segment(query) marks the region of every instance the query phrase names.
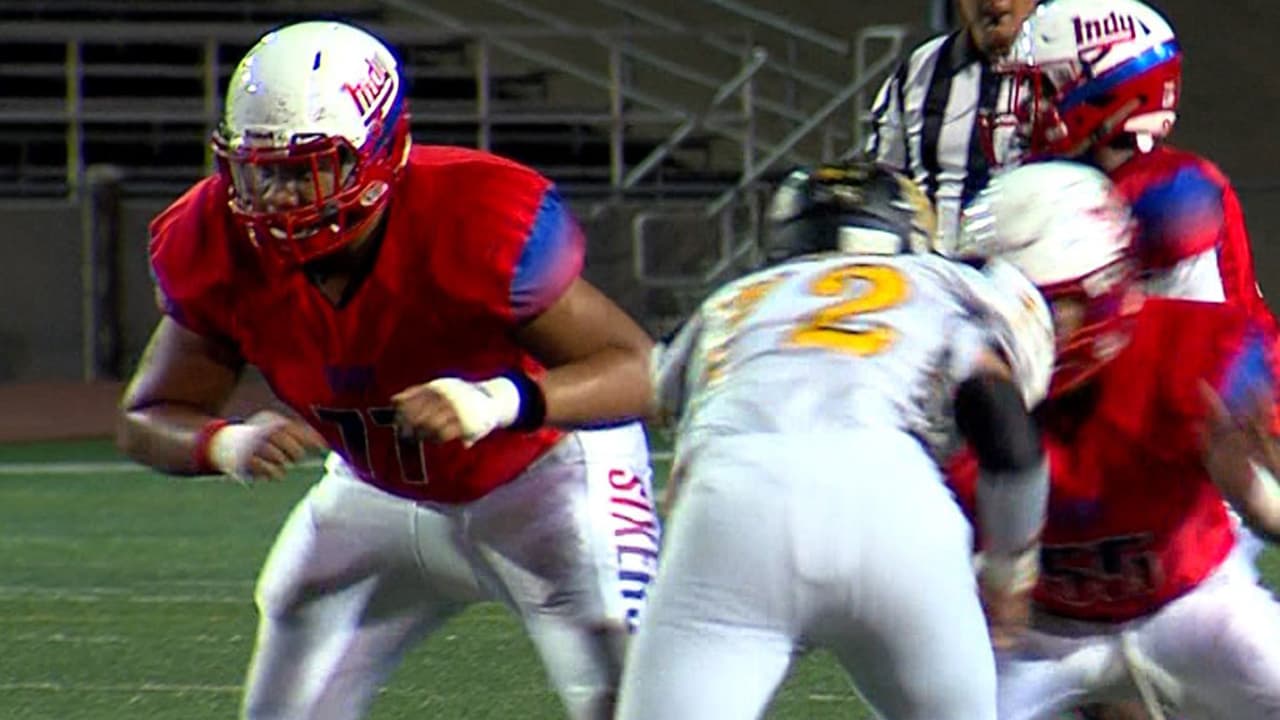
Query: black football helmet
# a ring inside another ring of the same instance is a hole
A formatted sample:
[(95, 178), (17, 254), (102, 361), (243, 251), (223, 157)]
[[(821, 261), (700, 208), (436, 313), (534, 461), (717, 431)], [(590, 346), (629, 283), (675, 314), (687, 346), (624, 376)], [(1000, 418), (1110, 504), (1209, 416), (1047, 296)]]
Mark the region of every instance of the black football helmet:
[(862, 254), (892, 254), (929, 252), (936, 227), (936, 219), (932, 204), (924, 193), (910, 178), (880, 165), (863, 160), (852, 160), (813, 168), (798, 168), (782, 181), (770, 203), (762, 250), (766, 264), (777, 263), (796, 256), (835, 251)]

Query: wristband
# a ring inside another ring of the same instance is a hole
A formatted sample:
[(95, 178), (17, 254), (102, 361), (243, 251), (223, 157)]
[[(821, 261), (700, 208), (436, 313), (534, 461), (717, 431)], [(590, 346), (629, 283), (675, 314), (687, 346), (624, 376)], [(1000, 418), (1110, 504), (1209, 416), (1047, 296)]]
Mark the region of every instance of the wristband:
[(501, 375), (515, 386), (520, 399), (518, 411), (515, 420), (509, 425), (511, 429), (528, 431), (540, 428), (545, 422), (547, 409), (545, 396), (540, 385), (524, 372), (515, 370)]
[(213, 464), (210, 454), (210, 445), (213, 437), (216, 433), (229, 425), (234, 424), (231, 420), (223, 418), (214, 418), (205, 423), (195, 434), (193, 443), (192, 456), (197, 473), (202, 474), (214, 474), (222, 472)]

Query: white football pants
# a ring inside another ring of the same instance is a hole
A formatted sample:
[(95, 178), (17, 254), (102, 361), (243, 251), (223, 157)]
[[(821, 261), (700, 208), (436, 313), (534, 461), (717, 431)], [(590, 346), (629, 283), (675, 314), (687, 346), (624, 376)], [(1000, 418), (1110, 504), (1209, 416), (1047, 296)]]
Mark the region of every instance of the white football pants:
[(819, 645), (831, 650), (878, 713), (895, 720), (994, 720), (996, 713), (995, 666), (971, 565), (971, 531), (934, 465), (918, 443), (904, 433), (882, 430), (806, 435), (760, 434), (710, 439), (682, 459), (686, 469), (643, 624), (629, 650), (619, 702), (620, 720), (744, 720), (761, 716), (798, 649)]
[(1131, 673), (1140, 672), (1149, 690), (1174, 710), (1169, 715), (1184, 720), (1280, 720), (1280, 605), (1257, 581), (1250, 548), (1237, 548), (1216, 572), (1195, 589), (1151, 615), (1121, 624), (1086, 623), (1045, 615), (1036, 617), (1033, 630), (1017, 653), (998, 659), (1000, 720), (1034, 720), (1055, 718), (1061, 710), (1091, 702), (1137, 700), (1141, 697)]
[(637, 623), (656, 564), (660, 529), (653, 508), (647, 448), (642, 428), (632, 424), (617, 428), (572, 433), (510, 483), (471, 503), (452, 505), (412, 502), (360, 482), (336, 454), (328, 458), (325, 475), (290, 514), (261, 572), (256, 595), (260, 618), (256, 649), (249, 669), (243, 715), (250, 720), (347, 720), (361, 717), (407, 649), (472, 602), (498, 599), (514, 611), (527, 630), (571, 718), (608, 719), (613, 704), (628, 625)]

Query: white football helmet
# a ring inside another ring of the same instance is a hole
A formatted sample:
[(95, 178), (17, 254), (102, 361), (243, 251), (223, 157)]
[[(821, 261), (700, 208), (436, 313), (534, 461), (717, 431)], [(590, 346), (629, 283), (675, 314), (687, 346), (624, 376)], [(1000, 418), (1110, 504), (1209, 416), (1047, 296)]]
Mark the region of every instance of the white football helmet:
[(1051, 395), (1068, 390), (1086, 380), (1121, 349), (1128, 339), (1129, 320), (1142, 304), (1132, 246), (1134, 227), (1129, 208), (1103, 173), (1089, 166), (1064, 160), (1029, 164), (997, 175), (962, 213), (959, 255), (968, 257), (1001, 258), (1014, 266), (1032, 281), (1058, 313), (1068, 300), (1080, 309), (1080, 325), (1066, 336), (1060, 329)]
[(339, 248), (365, 231), (388, 203), (391, 185), (407, 161), (409, 145), (407, 103), (396, 57), (384, 43), (363, 30), (333, 20), (292, 24), (264, 35), (248, 52), (234, 71), (226, 96), (223, 121), (212, 139), (221, 172), (229, 186), (229, 207), (256, 245), (288, 263), (302, 263)]
[(998, 65), (998, 72), (1014, 76), (1007, 104), (989, 117), (984, 139), (989, 143), (1011, 135), (997, 131), (1000, 126), (1015, 126), (1018, 151), (990, 150), (991, 156), (1019, 156), (1024, 160), (1077, 156), (1123, 132), (1135, 135), (1140, 149), (1149, 149), (1155, 139), (1167, 135), (1174, 125), (1180, 91), (1182, 54), (1171, 25), (1153, 8), (1137, 0), (1055, 0), (1041, 4), (1023, 25), (1006, 59)]
[(1008, 363), (1027, 407), (1034, 407), (1048, 395), (1055, 362), (1055, 347), (1052, 317), (1044, 296), (1032, 282), (1011, 263), (999, 258), (989, 258), (980, 270), (989, 283), (989, 292), (982, 294), (983, 305), (994, 318), (997, 326), (1005, 330), (995, 334), (1002, 354)]

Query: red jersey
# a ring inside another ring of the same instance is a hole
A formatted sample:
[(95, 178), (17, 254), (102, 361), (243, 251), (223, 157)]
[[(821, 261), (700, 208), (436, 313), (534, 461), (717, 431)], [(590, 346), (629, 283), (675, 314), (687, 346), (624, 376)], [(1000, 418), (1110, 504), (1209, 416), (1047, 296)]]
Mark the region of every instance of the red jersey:
[[(1112, 181), (1130, 204), (1137, 220), (1136, 253), (1145, 272), (1154, 275), (1171, 272), (1178, 265), (1208, 252), (1214, 252), (1222, 296), (1226, 302), (1239, 306), (1256, 325), (1275, 333), (1280, 327), (1262, 295), (1256, 276), (1251, 246), (1238, 197), (1224, 173), (1208, 159), (1161, 143), (1149, 152), (1136, 154), (1110, 174)], [(1186, 287), (1172, 296), (1195, 298), (1208, 289)], [(1274, 432), (1280, 433), (1280, 414), (1278, 414)], [(1272, 369), (1280, 375), (1280, 364)]]
[[(1236, 539), (1222, 497), (1203, 466), (1199, 430), (1207, 412), (1198, 389), (1202, 380), (1217, 388), (1229, 405), (1244, 399), (1250, 388), (1269, 377), (1271, 335), (1256, 330), (1241, 312), (1224, 304), (1152, 299), (1137, 316), (1131, 343), (1085, 387), (1047, 402), (1036, 411), (1050, 465), (1051, 489), (1046, 526), (1042, 538), (1042, 577), (1034, 593), (1035, 601), (1052, 613), (1085, 620), (1116, 622), (1147, 615), (1198, 585), (1225, 559)], [(952, 487), (972, 517), (977, 465), (968, 449), (950, 467)]]
[(282, 269), (261, 256), (231, 220), (225, 182), (215, 175), (198, 183), (151, 223), (151, 263), (168, 315), (193, 332), (230, 341), (246, 360), (259, 368), (278, 397), (310, 423), (365, 481), (403, 497), (449, 502), (471, 501), (513, 478), (562, 437), (550, 427), (533, 432), (497, 430), (468, 449), (457, 441), (437, 445), (396, 438), (391, 395), (443, 375), (479, 381), (515, 367), (535, 376), (545, 370), (512, 339), (512, 331), (556, 301), (581, 272), (584, 238), (550, 181), (527, 168), (486, 153), (451, 147), (415, 147), (393, 194), (380, 246), (369, 273), (341, 304), (331, 303), (299, 269)]

